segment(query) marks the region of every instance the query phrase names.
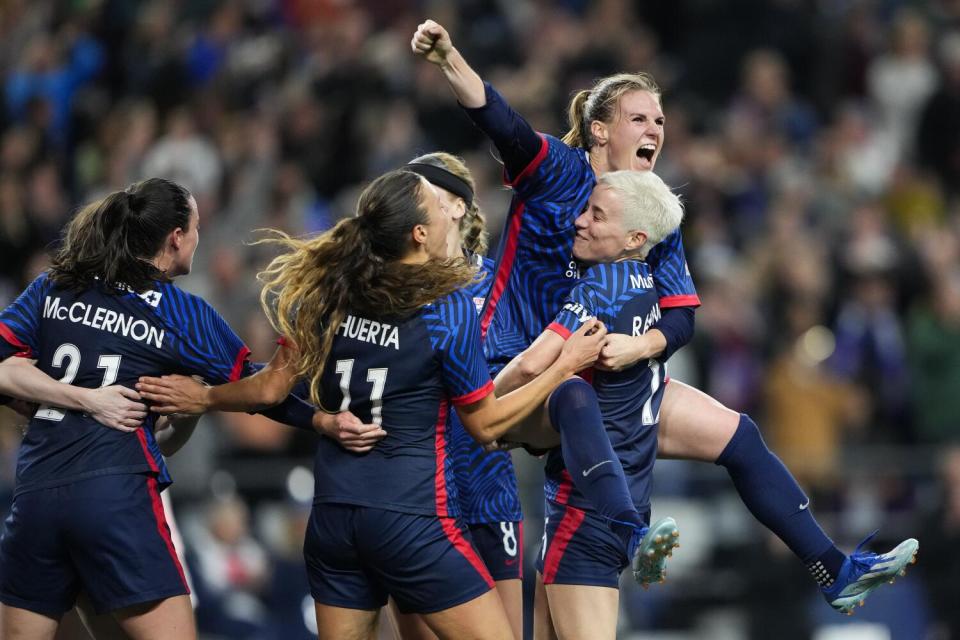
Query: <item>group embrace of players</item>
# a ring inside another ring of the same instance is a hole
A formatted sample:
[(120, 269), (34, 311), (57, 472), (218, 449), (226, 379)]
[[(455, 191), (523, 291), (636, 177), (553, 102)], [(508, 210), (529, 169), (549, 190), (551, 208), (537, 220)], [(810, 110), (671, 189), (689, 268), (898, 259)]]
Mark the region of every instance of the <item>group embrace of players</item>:
[(468, 66), (441, 25), (427, 20), (413, 34), (412, 50), (439, 68), (465, 112), (498, 149), (513, 199), (495, 263), (484, 257), (486, 236), (470, 172), (458, 158), (442, 152), (427, 154), (372, 181), (359, 198), (355, 215), (314, 238), (268, 237), (282, 252), (261, 272), (263, 309), (281, 337), (272, 360), (261, 367), (248, 362), (249, 350), (209, 304), (171, 284), (189, 270), (199, 240), (197, 203), (182, 186), (153, 177), (84, 207), (69, 223), (50, 270), (36, 279), (0, 316), (0, 394), (36, 404), (19, 454), (15, 498), (0, 541), (0, 638), (53, 639), (62, 615), (81, 601), (94, 636), (159, 640), (197, 637), (187, 584), (170, 536), (159, 494), (171, 482), (163, 460), (187, 441), (199, 415), (208, 411), (259, 411), (288, 424), (321, 432), (315, 460), (315, 496), (303, 551), (321, 639), (373, 637), (384, 606), (401, 638), (522, 638), (523, 520), (508, 443), (545, 453), (545, 526), (537, 555), (536, 638), (613, 638), (616, 630), (619, 576), (627, 566), (642, 585), (660, 582), (680, 533), (669, 516), (650, 524), (650, 486), (657, 456), (706, 461), (726, 467), (745, 506), (807, 565), (831, 607), (847, 613), (914, 559), (918, 546), (911, 538), (885, 554), (841, 552), (816, 524), (806, 496), (776, 456), (767, 449), (753, 420), (666, 375), (667, 360), (692, 337), (696, 296), (678, 230), (684, 213), (679, 198), (652, 172), (665, 139), (660, 90), (647, 74), (614, 74), (575, 96), (570, 107), (570, 131), (561, 139), (538, 133)]

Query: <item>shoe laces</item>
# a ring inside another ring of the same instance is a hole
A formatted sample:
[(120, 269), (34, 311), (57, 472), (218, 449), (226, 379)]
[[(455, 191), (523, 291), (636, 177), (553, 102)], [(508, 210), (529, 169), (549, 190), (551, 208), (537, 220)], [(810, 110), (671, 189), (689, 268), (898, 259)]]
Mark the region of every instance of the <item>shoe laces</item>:
[(879, 528), (867, 536), (858, 544), (853, 553), (849, 556), (851, 563), (855, 565), (858, 569), (869, 570), (874, 562), (879, 556), (875, 553), (861, 550), (879, 533)]

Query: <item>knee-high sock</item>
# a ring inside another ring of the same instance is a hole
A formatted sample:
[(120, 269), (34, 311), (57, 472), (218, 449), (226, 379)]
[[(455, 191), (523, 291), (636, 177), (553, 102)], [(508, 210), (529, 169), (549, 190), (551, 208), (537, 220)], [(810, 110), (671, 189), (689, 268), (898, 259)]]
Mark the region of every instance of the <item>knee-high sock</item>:
[(549, 398), (548, 407), (552, 425), (560, 434), (564, 462), (576, 488), (588, 499), (599, 514), (610, 520), (613, 529), (628, 539), (636, 527), (644, 526), (643, 519), (634, 506), (622, 466), (612, 446), (605, 429), (596, 394), (591, 385), (579, 378), (571, 378), (560, 385)]
[(748, 415), (741, 414), (738, 429), (715, 463), (726, 468), (743, 502), (755, 517), (782, 540), (804, 563), (822, 586), (832, 582), (836, 577), (845, 558), (817, 523), (810, 509), (810, 501), (783, 463), (766, 445), (756, 425)]

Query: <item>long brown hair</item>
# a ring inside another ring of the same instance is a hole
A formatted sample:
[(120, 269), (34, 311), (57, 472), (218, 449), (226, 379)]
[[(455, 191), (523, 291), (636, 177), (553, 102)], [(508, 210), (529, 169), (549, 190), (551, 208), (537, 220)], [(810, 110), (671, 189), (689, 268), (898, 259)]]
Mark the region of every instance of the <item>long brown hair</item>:
[[(476, 183), (470, 171), (462, 159), (452, 154), (440, 151), (419, 156), (410, 161), (410, 165), (425, 164), (440, 168), (454, 175), (467, 184), (471, 193), (469, 200), (465, 198), (466, 208), (464, 217), (459, 220), (459, 229), (463, 245), (466, 250), (473, 254), (485, 255), (488, 249), (489, 235), (486, 226), (486, 220), (476, 197)], [(429, 180), (430, 176), (424, 176)]]
[(632, 91), (646, 91), (656, 96), (658, 101), (662, 98), (660, 89), (651, 75), (645, 72), (633, 73), (622, 73), (605, 77), (597, 81), (592, 89), (582, 90), (575, 94), (568, 108), (568, 121), (570, 129), (561, 140), (569, 146), (582, 148), (588, 150), (596, 144), (589, 127), (593, 121), (612, 122), (622, 95)]
[(399, 261), (410, 251), (410, 233), (416, 225), (427, 225), (428, 217), (420, 202), (422, 178), (410, 171), (396, 170), (377, 178), (360, 194), (355, 217), (340, 221), (333, 229), (312, 238), (294, 238), (280, 232), (262, 241), (279, 245), (285, 252), (274, 259), (257, 277), (263, 284), (261, 304), (275, 330), (292, 339), (298, 348), (295, 364), (298, 376), (309, 376), (311, 401), (320, 405), (320, 379), (336, 333), (348, 312), (374, 317), (403, 317), (471, 282), (477, 273), (463, 259), (445, 260), (431, 259), (422, 264), (407, 264)]
[(50, 278), (59, 286), (76, 290), (87, 288), (98, 280), (107, 285), (107, 291), (117, 290), (117, 285), (123, 284), (138, 292), (151, 289), (155, 280), (168, 281), (167, 275), (150, 262), (161, 250), (168, 234), (178, 228), (187, 229), (190, 221), (189, 191), (176, 183), (161, 178), (153, 178), (129, 186), (126, 190), (114, 192), (82, 208), (65, 227), (62, 244), (52, 259)]

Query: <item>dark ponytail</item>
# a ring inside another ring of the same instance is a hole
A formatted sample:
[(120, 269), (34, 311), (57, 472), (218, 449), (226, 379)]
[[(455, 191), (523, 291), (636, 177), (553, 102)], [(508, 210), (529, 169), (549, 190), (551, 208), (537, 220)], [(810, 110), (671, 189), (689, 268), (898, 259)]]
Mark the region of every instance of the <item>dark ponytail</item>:
[(50, 273), (51, 279), (60, 286), (76, 290), (87, 288), (98, 280), (112, 290), (121, 284), (140, 292), (151, 289), (155, 281), (169, 279), (150, 261), (160, 252), (169, 233), (178, 228), (187, 229), (190, 222), (190, 194), (184, 187), (167, 180), (154, 178), (132, 185), (123, 191), (114, 192), (82, 208), (66, 226), (61, 246), (53, 258)]

